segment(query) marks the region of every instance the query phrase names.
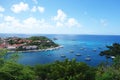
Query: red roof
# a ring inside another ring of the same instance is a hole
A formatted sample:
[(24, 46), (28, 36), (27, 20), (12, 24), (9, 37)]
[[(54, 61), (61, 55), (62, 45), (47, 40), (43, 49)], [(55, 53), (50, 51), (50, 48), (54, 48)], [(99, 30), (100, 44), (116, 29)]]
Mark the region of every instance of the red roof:
[(5, 48), (5, 46), (6, 45), (2, 44), (1, 43), (0, 48)]

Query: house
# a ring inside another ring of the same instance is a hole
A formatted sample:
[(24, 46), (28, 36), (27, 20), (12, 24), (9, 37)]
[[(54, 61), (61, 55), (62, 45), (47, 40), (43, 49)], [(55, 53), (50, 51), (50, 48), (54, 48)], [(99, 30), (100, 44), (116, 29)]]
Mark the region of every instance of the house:
[(24, 46), (21, 44), (16, 44), (12, 45), (8, 45), (7, 48), (9, 50), (15, 50), (21, 46)]
[(45, 42), (49, 43), (51, 41), (48, 40)]
[(24, 49), (29, 50), (36, 50), (38, 47), (35, 45), (31, 46), (23, 46)]
[(0, 48), (5, 48), (5, 45), (1, 44), (0, 43)]
[(7, 49), (10, 50), (16, 50), (18, 48), (15, 46), (7, 46)]
[(0, 48), (6, 48), (9, 44), (4, 40), (2, 44), (0, 44)]

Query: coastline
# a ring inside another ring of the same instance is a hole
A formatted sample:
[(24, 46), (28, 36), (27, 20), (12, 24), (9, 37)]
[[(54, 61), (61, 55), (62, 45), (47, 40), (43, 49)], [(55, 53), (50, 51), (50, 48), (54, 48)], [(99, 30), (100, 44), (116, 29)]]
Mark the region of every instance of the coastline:
[(11, 52), (9, 53), (13, 52), (11, 53), (16, 52), (36, 52), (49, 51), (56, 50), (64, 47), (62, 46), (56, 46), (58, 47), (44, 49), (32, 50), (20, 51), (8, 51), (8, 53)]

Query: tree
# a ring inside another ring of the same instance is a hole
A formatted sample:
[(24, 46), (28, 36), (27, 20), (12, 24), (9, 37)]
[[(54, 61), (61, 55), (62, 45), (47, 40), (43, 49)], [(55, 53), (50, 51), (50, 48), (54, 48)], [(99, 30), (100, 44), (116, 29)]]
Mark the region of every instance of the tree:
[(120, 55), (120, 44), (119, 43), (115, 43), (111, 46), (105, 46), (109, 49), (104, 51), (103, 51), (99, 54), (102, 56), (110, 57), (111, 56), (116, 56)]
[(34, 67), (34, 70), (36, 74), (37, 72), (36, 76), (37, 75), (39, 80), (47, 80), (45, 79), (50, 80), (95, 80), (95, 69), (91, 67), (90, 68), (87, 64), (80, 62), (76, 62), (76, 60), (74, 59), (70, 61), (67, 59), (66, 60), (61, 62), (62, 61), (56, 61), (55, 63), (43, 65), (38, 65)]
[(103, 51), (99, 54), (103, 56), (104, 54), (106, 57), (115, 56), (115, 59), (114, 57), (113, 61), (112, 65), (102, 64), (101, 65), (97, 67), (96, 78), (96, 80), (120, 80), (120, 75), (119, 77), (120, 73), (120, 44), (116, 43), (115, 43), (111, 46), (107, 46), (108, 50)]
[(3, 49), (3, 51), (1, 48), (0, 53), (0, 64), (1, 62), (0, 67), (0, 80), (35, 80), (35, 74), (33, 70), (26, 66), (24, 66), (20, 64), (16, 63), (17, 57), (19, 56), (15, 55), (10, 57), (10, 59), (5, 59), (4, 55), (5, 56), (7, 52), (7, 51)]

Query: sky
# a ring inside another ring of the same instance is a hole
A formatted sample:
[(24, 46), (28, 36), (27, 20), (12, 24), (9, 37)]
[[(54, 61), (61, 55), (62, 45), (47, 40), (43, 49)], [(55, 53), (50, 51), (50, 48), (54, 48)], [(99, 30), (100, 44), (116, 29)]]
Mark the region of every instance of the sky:
[(4, 0), (0, 0), (0, 33), (9, 33), (28, 34), (86, 34), (105, 35), (120, 35), (120, 0)]

